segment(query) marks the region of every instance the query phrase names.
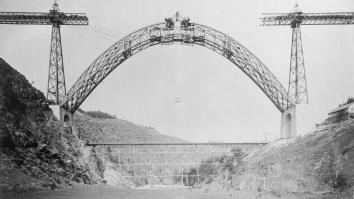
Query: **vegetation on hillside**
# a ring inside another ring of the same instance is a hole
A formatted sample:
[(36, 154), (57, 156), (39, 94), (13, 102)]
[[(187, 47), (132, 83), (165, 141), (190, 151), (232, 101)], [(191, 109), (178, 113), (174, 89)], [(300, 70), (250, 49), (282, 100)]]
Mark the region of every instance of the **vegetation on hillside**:
[(112, 116), (111, 114), (100, 111), (85, 111), (79, 108), (78, 110), (79, 112), (87, 115), (94, 118), (107, 119), (117, 119), (117, 117), (113, 114)]
[(349, 97), (346, 102), (342, 103), (338, 105), (339, 107), (342, 106), (349, 104), (354, 102), (354, 97)]
[(224, 155), (217, 157), (212, 158), (212, 157), (202, 161), (198, 168), (192, 167), (183, 175), (187, 177), (183, 181), (185, 186), (194, 186), (198, 185), (198, 179), (197, 175), (199, 169), (199, 184), (209, 184), (217, 180), (221, 183), (223, 188), (229, 188), (235, 180), (244, 170), (244, 163), (243, 159), (246, 154), (239, 148), (232, 148), (230, 156)]
[(105, 119), (93, 117), (89, 115), (84, 111), (81, 111), (81, 114), (76, 114), (74, 118), (74, 126), (77, 128), (79, 137), (83, 140), (91, 142), (187, 142), (184, 140), (176, 137), (165, 135), (160, 133), (155, 129), (151, 127), (141, 126), (125, 120), (119, 119)]
[(255, 176), (260, 186), (252, 187), (258, 189), (269, 191), (284, 192), (329, 192), (336, 193), (351, 194), (354, 183), (354, 121), (345, 121), (336, 125), (307, 134), (302, 137), (287, 139), (282, 139), (264, 146), (250, 155), (245, 157), (245, 162), (247, 166), (243, 176), (246, 182), (251, 182), (253, 179), (247, 179), (248, 176)]

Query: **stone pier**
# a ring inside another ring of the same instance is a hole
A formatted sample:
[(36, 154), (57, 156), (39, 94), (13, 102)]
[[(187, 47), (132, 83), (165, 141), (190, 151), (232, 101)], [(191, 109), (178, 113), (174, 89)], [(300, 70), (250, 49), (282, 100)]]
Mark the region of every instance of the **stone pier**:
[(50, 105), (51, 110), (52, 109), (54, 116), (58, 117), (56, 118), (62, 121), (67, 125), (71, 125), (73, 120), (73, 113), (72, 113), (64, 108), (65, 107), (62, 107), (58, 105)]
[(281, 119), (281, 125), (280, 138), (287, 138), (296, 137), (297, 135), (297, 124), (296, 111), (296, 107), (292, 107), (294, 108), (291, 108), (282, 112)]

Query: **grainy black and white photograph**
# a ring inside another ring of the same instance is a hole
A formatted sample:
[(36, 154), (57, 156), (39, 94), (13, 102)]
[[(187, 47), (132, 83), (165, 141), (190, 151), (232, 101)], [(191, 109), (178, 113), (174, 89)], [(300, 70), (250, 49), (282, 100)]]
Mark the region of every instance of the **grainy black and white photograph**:
[(0, 0), (0, 199), (354, 199), (354, 0), (112, 0)]

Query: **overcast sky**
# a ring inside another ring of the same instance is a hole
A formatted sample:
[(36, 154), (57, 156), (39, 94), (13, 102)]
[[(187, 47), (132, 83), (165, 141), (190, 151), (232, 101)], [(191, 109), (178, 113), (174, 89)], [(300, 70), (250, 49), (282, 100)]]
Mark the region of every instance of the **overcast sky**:
[[(229, 61), (208, 49), (197, 46), (183, 46), (176, 44), (171, 46), (154, 46), (132, 57), (119, 67), (105, 79), (87, 99), (81, 107), (85, 110), (99, 110), (115, 114), (120, 118), (142, 125), (154, 127), (162, 133), (194, 141), (226, 141), (233, 142), (263, 140), (265, 134), (278, 134), (280, 129), (280, 112), (251, 80)], [(125, 35), (145, 26), (164, 21), (165, 17), (173, 16), (177, 10), (183, 16), (189, 17), (192, 21), (212, 27), (229, 35), (253, 52), (275, 75), (287, 89), (290, 57), (291, 27), (260, 27), (261, 13), (293, 11), (295, 0), (147, 0), (59, 0), (59, 9), (64, 12), (86, 12), (91, 24), (86, 27), (62, 26), (62, 38), (67, 91), (79, 76), (98, 55)], [(302, 34), (310, 104), (298, 107), (298, 122), (300, 133), (304, 134), (314, 129), (315, 123), (320, 123), (326, 118), (328, 111), (344, 101), (350, 96), (354, 96), (354, 26), (302, 26)], [(46, 94), (49, 56), (51, 26), (0, 25), (0, 56), (21, 73), (40, 90)], [(299, 0), (300, 9), (304, 12), (354, 11), (354, 0)], [(53, 2), (48, 0), (0, 0), (0, 11), (49, 11)], [(178, 97), (180, 102), (174, 103)]]

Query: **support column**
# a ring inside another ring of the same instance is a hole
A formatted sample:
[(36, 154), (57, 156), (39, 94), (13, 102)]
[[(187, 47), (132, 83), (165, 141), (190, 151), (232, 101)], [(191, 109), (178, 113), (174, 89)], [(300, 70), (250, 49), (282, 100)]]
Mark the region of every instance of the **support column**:
[(306, 78), (304, 59), (303, 52), (302, 40), (301, 35), (300, 24), (299, 20), (291, 23), (292, 30), (292, 34), (291, 55), (290, 64), (289, 83), (288, 92), (289, 94), (294, 100), (296, 104), (299, 104), (303, 102), (308, 103), (308, 96)]
[(280, 138), (289, 138), (297, 136), (297, 124), (296, 111), (296, 107), (292, 107), (294, 108), (291, 108), (282, 112), (281, 119), (281, 125)]
[(152, 156), (151, 147), (149, 147), (149, 179), (150, 187), (153, 187), (152, 174)]
[(53, 23), (51, 41), (50, 58), (49, 63), (48, 86), (47, 94), (47, 98), (51, 105), (52, 104), (59, 105), (63, 98), (65, 98), (66, 92), (65, 80), (64, 69), (62, 49), (60, 29), (60, 27), (58, 23)]

